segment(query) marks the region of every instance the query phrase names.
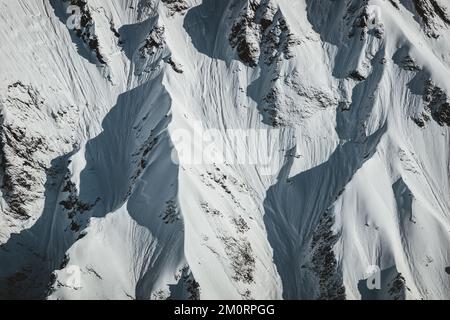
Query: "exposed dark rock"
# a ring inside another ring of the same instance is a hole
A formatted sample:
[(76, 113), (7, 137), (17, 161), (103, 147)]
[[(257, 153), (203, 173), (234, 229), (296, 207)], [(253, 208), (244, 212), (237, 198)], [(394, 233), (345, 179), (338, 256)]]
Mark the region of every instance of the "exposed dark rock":
[(233, 279), (236, 281), (240, 281), (244, 283), (254, 283), (254, 274), (256, 262), (254, 257), (253, 252), (251, 245), (249, 241), (243, 238), (238, 239), (231, 237), (222, 237), (225, 247), (225, 251), (227, 255), (231, 261), (231, 266), (234, 272)]
[(353, 24), (354, 27), (364, 29), (362, 28), (367, 28), (369, 25), (369, 19), (370, 19), (367, 6), (363, 6), (362, 10), (361, 8), (361, 13), (357, 16)]
[(119, 32), (116, 28), (113, 20), (111, 20), (110, 23), (110, 29), (113, 33), (115, 36), (116, 37), (120, 39), (121, 37), (120, 33)]
[(384, 26), (383, 24), (380, 24), (374, 28), (373, 31), (374, 36), (379, 39), (383, 39), (385, 33)]
[(189, 8), (189, 6), (185, 0), (161, 0), (166, 6), (169, 10), (169, 15), (173, 16), (174, 15), (178, 13), (179, 14), (184, 14)]
[(350, 38), (352, 38), (359, 35), (359, 38), (361, 41), (365, 39), (368, 33), (370, 25), (372, 24), (369, 13), (368, 2), (367, 0), (362, 1), (352, 1), (348, 2), (347, 7), (347, 11), (343, 19), (347, 21), (347, 25), (349, 25), (350, 29), (348, 36)]
[(208, 203), (204, 202), (200, 204), (202, 205), (201, 206), (205, 213), (206, 213), (213, 216), (222, 217), (223, 215), (219, 210), (211, 208)]
[(70, 260), (70, 256), (67, 254), (66, 253), (59, 267), (59, 270), (61, 270), (65, 268), (68, 264)]
[(95, 24), (93, 19), (88, 5), (87, 0), (70, 0), (70, 5), (74, 5), (80, 7), (80, 25), (75, 27), (75, 33), (87, 46), (95, 55), (98, 61), (102, 64), (106, 64), (106, 62), (100, 51), (99, 42), (97, 35), (95, 33)]
[(96, 270), (91, 267), (87, 267), (86, 269), (88, 273), (89, 273), (95, 276), (97, 279), (102, 280), (103, 278)]
[(140, 53), (142, 58), (153, 55), (157, 52), (157, 50), (164, 48), (166, 44), (165, 41), (164, 34), (165, 30), (164, 26), (157, 26), (153, 27), (146, 39), (144, 44), (139, 50)]
[(248, 289), (246, 289), (244, 293), (241, 294), (242, 299), (245, 300), (254, 300), (254, 298), (252, 296), (252, 292)]
[(245, 233), (250, 230), (250, 228), (247, 223), (242, 216), (240, 216), (232, 219), (232, 221), (236, 228), (239, 233)]
[(405, 298), (405, 287), (406, 289), (405, 281), (404, 277), (399, 272), (396, 277), (388, 284), (388, 292), (394, 301), (395, 300), (404, 300)]
[(426, 126), (426, 124), (430, 119), (430, 118), (426, 113), (422, 113), (420, 117), (413, 117), (412, 119), (418, 126), (422, 128)]
[(255, 13), (254, 9), (259, 9), (259, 4), (251, 1), (239, 20), (232, 27), (231, 32), (229, 36), (229, 40), (232, 47), (236, 49), (239, 58), (243, 62), (251, 67), (256, 67), (259, 57), (260, 53), (260, 49), (257, 42), (260, 40), (257, 38), (252, 39), (249, 37), (256, 37), (260, 34), (249, 34), (248, 31), (253, 30), (256, 32), (257, 27), (254, 21), (255, 17)]
[(251, 67), (256, 67), (261, 60), (267, 64), (271, 64), (282, 57), (289, 59), (294, 56), (290, 48), (301, 43), (295, 37), (291, 31), (280, 9), (274, 4), (272, 0), (249, 0), (243, 10), (240, 16), (233, 25), (229, 37), (231, 47), (235, 49), (240, 60)]
[(259, 108), (264, 118), (264, 122), (274, 127), (288, 126), (297, 122), (301, 121), (310, 117), (320, 110), (336, 106), (339, 103), (336, 97), (332, 95), (330, 91), (325, 90), (306, 85), (302, 80), (298, 71), (294, 71), (288, 74), (278, 75), (276, 79), (272, 81), (272, 86), (262, 98), (262, 102)]
[[(2, 121), (0, 129), (0, 163), (2, 174), (1, 188), (3, 197), (8, 206), (5, 212), (9, 212), (14, 218), (27, 220), (31, 217), (29, 211), (28, 206), (36, 202), (43, 195), (45, 190), (43, 181), (49, 164), (35, 155), (42, 153), (49, 153), (49, 147), (44, 137), (36, 133), (32, 133), (27, 128), (14, 124), (14, 122), (6, 123)], [(18, 82), (8, 86), (10, 94), (5, 102), (5, 107), (8, 112), (14, 112), (17, 117), (26, 119), (26, 115), (34, 110), (40, 110), (43, 106), (43, 100), (35, 89)]]
[(166, 207), (164, 212), (161, 216), (165, 224), (171, 224), (175, 223), (180, 220), (179, 211), (177, 203), (173, 200), (170, 200), (166, 202)]
[[(155, 25), (152, 29), (146, 38), (143, 46), (139, 49), (140, 57), (143, 59), (150, 58), (158, 53), (160, 54), (164, 52), (163, 50), (166, 49), (165, 34), (165, 30), (164, 26)], [(182, 67), (179, 63), (175, 62), (173, 58), (170, 55), (162, 59), (164, 62), (170, 65), (175, 72), (179, 73), (183, 73)]]
[(62, 191), (67, 194), (64, 200), (59, 203), (64, 209), (70, 222), (68, 229), (77, 234), (82, 228), (84, 224), (85, 219), (80, 216), (89, 211), (101, 200), (98, 198), (92, 203), (87, 203), (81, 200), (78, 195), (78, 191), (76, 186), (70, 179), (70, 172), (68, 172), (64, 180), (65, 182), (62, 188)]
[(349, 29), (348, 37), (351, 38), (358, 36), (361, 41), (366, 39), (367, 35), (372, 35), (381, 40), (384, 36), (385, 31), (383, 24), (377, 21), (376, 17), (371, 16), (367, 0), (361, 1), (349, 1), (347, 5), (347, 11), (344, 18)]
[(349, 75), (349, 77), (357, 81), (361, 81), (366, 80), (366, 76), (364, 76), (359, 70), (356, 70), (352, 71)]
[(270, 122), (273, 127), (277, 127), (281, 125), (283, 123), (283, 119), (278, 111), (279, 108), (278, 103), (278, 96), (279, 96), (278, 92), (276, 88), (271, 88), (264, 98), (263, 99), (267, 106), (263, 110), (267, 118), (270, 119)]
[(189, 296), (188, 295), (188, 300), (200, 300), (200, 286), (193, 276), (192, 272), (189, 270), (188, 274), (184, 274), (183, 276), (183, 280), (185, 284), (186, 290), (188, 292)]
[(172, 57), (167, 57), (169, 58), (164, 59), (165, 62), (171, 66), (174, 71), (180, 74), (182, 74), (184, 72), (181, 65), (173, 60)]
[(398, 4), (397, 0), (389, 0), (390, 3), (398, 10), (400, 10), (399, 3)]
[(147, 159), (149, 155), (159, 141), (158, 137), (156, 137), (152, 131), (149, 136), (140, 147), (137, 152), (133, 154), (134, 161), (136, 168), (133, 174), (130, 179), (130, 182), (127, 193), (124, 200), (130, 196), (137, 181), (147, 166), (148, 162)]
[(415, 10), (418, 16), (427, 35), (430, 37), (436, 38), (439, 37), (439, 32), (442, 26), (450, 26), (450, 17), (447, 11), (447, 8), (441, 6), (439, 2), (435, 0), (412, 0), (414, 5)]
[(342, 276), (333, 251), (333, 247), (338, 240), (338, 236), (332, 232), (332, 228), (334, 221), (333, 217), (327, 211), (321, 219), (319, 224), (314, 233), (311, 244), (312, 252), (311, 250), (312, 257), (311, 262), (313, 271), (319, 279), (320, 294), (319, 299), (326, 300), (344, 300), (346, 297)]
[(443, 126), (445, 125), (450, 126), (450, 102), (446, 93), (442, 89), (435, 85), (434, 81), (428, 80), (425, 86), (423, 98), (425, 103), (425, 110), (429, 111), (432, 117), (439, 125)]

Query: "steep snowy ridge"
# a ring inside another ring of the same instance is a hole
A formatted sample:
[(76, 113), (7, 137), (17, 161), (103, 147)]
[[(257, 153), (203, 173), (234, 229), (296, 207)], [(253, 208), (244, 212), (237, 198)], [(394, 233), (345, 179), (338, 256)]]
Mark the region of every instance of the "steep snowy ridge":
[[(0, 298), (86, 299), (449, 299), (450, 295), (448, 268), (450, 264), (450, 131), (450, 30), (448, 2), (441, 0), (222, 0), (42, 0), (0, 1), (0, 83), (1, 122)], [(366, 282), (375, 266), (381, 270), (381, 290), (369, 291)], [(77, 12), (82, 16), (72, 31), (71, 22)]]

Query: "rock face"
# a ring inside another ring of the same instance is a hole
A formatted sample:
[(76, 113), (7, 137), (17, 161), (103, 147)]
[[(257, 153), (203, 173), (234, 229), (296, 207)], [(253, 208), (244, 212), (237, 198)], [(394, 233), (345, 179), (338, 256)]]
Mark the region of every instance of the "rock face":
[(95, 24), (94, 20), (93, 20), (87, 0), (64, 0), (66, 9), (66, 12), (71, 11), (70, 8), (73, 9), (72, 13), (76, 18), (77, 23), (74, 26), (74, 32), (92, 52), (95, 56), (98, 62), (102, 64), (106, 64), (106, 62), (100, 51), (100, 46), (98, 36), (96, 35)]
[(164, 26), (155, 26), (150, 32), (148, 36), (147, 36), (145, 40), (145, 44), (139, 49), (140, 52), (143, 57), (150, 55), (154, 55), (157, 50), (165, 47), (166, 43), (165, 44), (164, 33), (165, 29)]
[(444, 126), (444, 125), (449, 126), (450, 124), (450, 102), (448, 98), (446, 93), (434, 83), (430, 79), (426, 84), (423, 97), (425, 104), (426, 104), (425, 109), (430, 113), (432, 117), (439, 125)]
[[(51, 175), (51, 160), (58, 156), (58, 152), (52, 147), (54, 136), (46, 135), (40, 126), (45, 123), (57, 129), (59, 121), (69, 121), (66, 125), (70, 125), (70, 119), (73, 115), (66, 116), (70, 109), (63, 108), (49, 112), (45, 100), (37, 90), (31, 86), (17, 82), (8, 86), (6, 96), (1, 103), (2, 115), (1, 135), (0, 139), (1, 155), (2, 181), (1, 190), (7, 207), (4, 213), (20, 220), (36, 219), (36, 209), (41, 207), (41, 201), (44, 196), (47, 175)], [(62, 148), (70, 147), (71, 140), (69, 136), (62, 140), (58, 140)]]
[(229, 37), (231, 47), (236, 49), (236, 52), (240, 60), (252, 67), (256, 67), (260, 61), (267, 64), (271, 64), (281, 58), (288, 59), (293, 57), (292, 47), (300, 44), (291, 31), (282, 12), (273, 0), (248, 0), (246, 3), (238, 19), (233, 24)]
[(449, 170), (450, 140), (450, 29), (448, 5), (444, 0), (294, 0), (72, 0), (20, 1), (0, 0), (0, 37), (0, 298), (61, 299), (334, 299), (449, 299), (450, 197)]
[(334, 245), (340, 236), (333, 234), (332, 228), (334, 223), (332, 216), (331, 217), (327, 211), (321, 219), (318, 227), (313, 236), (311, 245), (312, 249), (312, 257), (311, 262), (313, 271), (319, 279), (320, 286), (318, 298), (324, 300), (345, 300), (345, 289), (342, 278), (333, 249)]
[(448, 4), (441, 0), (413, 0), (414, 8), (418, 16), (422, 23), (424, 29), (427, 35), (435, 38), (439, 37), (442, 28), (448, 28), (450, 25), (450, 16), (448, 10)]
[[(272, 86), (268, 92), (263, 98), (262, 111), (267, 123), (275, 127), (288, 126), (294, 122), (310, 118), (320, 110), (324, 110), (328, 108), (332, 108), (338, 104), (337, 98), (328, 90), (305, 85), (300, 75), (296, 70), (289, 74), (280, 74), (276, 80), (272, 82)], [(299, 102), (309, 107), (300, 109), (298, 107)]]
[(349, 1), (346, 14), (344, 17), (345, 21), (346, 19), (350, 25), (349, 37), (359, 36), (360, 41), (366, 39), (369, 33), (380, 39), (383, 38), (384, 32), (384, 26), (371, 11), (367, 1)]

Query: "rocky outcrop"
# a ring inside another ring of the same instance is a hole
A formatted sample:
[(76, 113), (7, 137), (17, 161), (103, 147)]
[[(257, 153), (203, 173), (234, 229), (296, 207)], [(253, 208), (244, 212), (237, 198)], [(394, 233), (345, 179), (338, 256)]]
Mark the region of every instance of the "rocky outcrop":
[(83, 226), (88, 220), (89, 217), (83, 217), (82, 215), (86, 212), (90, 211), (97, 203), (100, 199), (98, 197), (94, 203), (87, 203), (83, 201), (79, 198), (78, 191), (76, 186), (70, 179), (70, 171), (66, 176), (62, 192), (64, 199), (59, 202), (59, 205), (62, 206), (63, 210), (67, 215), (70, 222), (68, 229), (75, 233), (79, 233)]
[(183, 71), (182, 66), (174, 60), (170, 52), (167, 47), (165, 39), (165, 27), (157, 24), (151, 30), (147, 36), (143, 45), (139, 49), (140, 58), (145, 61), (149, 60), (150, 64), (154, 60), (155, 60), (162, 55), (167, 55), (161, 59), (162, 61), (167, 64), (176, 72), (181, 74)]
[(1, 193), (3, 202), (2, 209), (3, 216), (11, 227), (8, 232), (18, 232), (40, 217), (45, 207), (45, 200), (47, 189), (51, 187), (57, 177), (62, 177), (64, 173), (58, 166), (54, 167), (54, 161), (65, 154), (70, 153), (73, 149), (73, 133), (77, 124), (76, 120), (79, 115), (76, 107), (56, 106), (51, 106), (36, 88), (18, 81), (8, 86), (6, 95), (1, 97), (0, 104), (1, 113), (0, 122), (0, 163)]
[(159, 140), (154, 134), (153, 130), (145, 141), (143, 145), (138, 149), (138, 151), (133, 154), (133, 163), (136, 167), (134, 172), (130, 179), (130, 182), (127, 193), (124, 199), (124, 201), (131, 195), (134, 187), (135, 187), (136, 183), (140, 178), (142, 174), (147, 167), (148, 163), (148, 159), (151, 152), (157, 144)]
[[(44, 185), (46, 178), (46, 171), (50, 166), (48, 156), (53, 152), (50, 149), (45, 137), (32, 131), (25, 125), (28, 121), (28, 115), (33, 111), (42, 110), (44, 102), (38, 91), (31, 87), (18, 82), (9, 86), (8, 91), (8, 96), (2, 104), (2, 123), (0, 131), (1, 166), (2, 174), (1, 189), (3, 197), (8, 207), (5, 213), (9, 214), (16, 218), (25, 220), (30, 218), (32, 214), (30, 209), (39, 199), (43, 197), (45, 189)], [(14, 116), (23, 121), (4, 121), (9, 113), (14, 113)]]
[(326, 300), (344, 300), (346, 297), (343, 281), (335, 255), (333, 251), (333, 247), (336, 243), (338, 239), (338, 235), (334, 234), (332, 227), (334, 223), (334, 219), (327, 211), (321, 219), (319, 224), (314, 233), (311, 244), (312, 251), (311, 268), (319, 280), (319, 287), (320, 291), (319, 295), (319, 299)]
[(450, 26), (450, 16), (447, 8), (444, 6), (442, 1), (436, 0), (412, 0), (414, 7), (416, 13), (421, 23), (424, 30), (429, 37), (438, 38), (441, 29), (445, 28)]
[[(99, 63), (106, 64), (106, 62), (100, 50), (99, 41), (98, 37), (95, 33), (95, 22), (92, 17), (87, 0), (65, 0), (66, 4), (69, 5), (76, 6), (80, 8), (79, 24), (75, 26), (74, 32), (83, 42), (87, 47), (95, 56)], [(117, 37), (118, 33), (114, 32)], [(76, 12), (73, 13), (76, 14)]]
[(232, 277), (234, 281), (249, 284), (254, 282), (254, 275), (256, 262), (253, 253), (252, 247), (249, 241), (243, 237), (238, 238), (230, 237), (221, 237), (222, 240), (225, 246), (225, 250), (226, 254), (230, 260), (232, 269), (234, 273)]
[(362, 1), (350, 1), (348, 2), (346, 14), (344, 15), (344, 19), (349, 27), (349, 31), (348, 36), (350, 38), (358, 36), (361, 41), (366, 39), (367, 35), (372, 35), (382, 40), (385, 32), (383, 23), (379, 22), (377, 18), (369, 8), (367, 0)]
[(232, 48), (236, 50), (237, 55), (241, 61), (251, 67), (255, 67), (261, 62), (269, 65), (281, 58), (289, 59), (293, 57), (292, 47), (301, 44), (291, 31), (284, 16), (281, 11), (272, 0), (249, 0), (238, 19), (234, 22), (229, 35), (229, 41)]
[(392, 300), (405, 300), (405, 293), (406, 289), (408, 289), (406, 286), (405, 278), (400, 274), (402, 273), (397, 273), (397, 274), (388, 284), (388, 292)]
[(176, 280), (178, 280), (178, 285), (183, 297), (175, 296), (173, 294), (168, 299), (179, 299), (184, 298), (188, 300), (200, 300), (201, 289), (199, 283), (195, 279), (189, 267), (190, 266), (185, 266), (175, 277)]
[(439, 87), (431, 80), (428, 80), (425, 86), (424, 92), (423, 99), (425, 103), (425, 108), (426, 112), (431, 114), (431, 116), (439, 125), (444, 126), (450, 126), (450, 101), (447, 95), (444, 90)]
[(389, 0), (389, 1), (392, 5), (392, 6), (398, 10), (400, 10), (400, 8), (398, 0)]
[(422, 70), (422, 67), (417, 63), (416, 59), (415, 59), (409, 55), (406, 55), (400, 62), (400, 64), (401, 68), (407, 71), (418, 71)]
[(298, 72), (296, 70), (290, 74), (281, 75), (273, 82), (273, 86), (262, 99), (263, 102), (261, 110), (266, 122), (274, 127), (287, 126), (300, 122), (310, 117), (318, 111), (333, 107), (338, 104), (338, 100), (330, 90), (325, 90), (322, 88), (316, 88), (312, 86), (306, 86), (302, 80)]
[(430, 119), (430, 118), (426, 112), (422, 112), (419, 116), (412, 117), (412, 119), (416, 124), (418, 126), (421, 128), (423, 128), (427, 125), (426, 124)]
[(139, 52), (142, 58), (153, 55), (159, 50), (165, 47), (166, 44), (164, 34), (165, 30), (164, 26), (160, 26), (156, 25), (151, 30), (146, 38), (144, 43), (139, 50)]
[(172, 16), (176, 14), (185, 14), (185, 13), (189, 8), (189, 6), (185, 0), (161, 0), (165, 5), (169, 11), (169, 15)]

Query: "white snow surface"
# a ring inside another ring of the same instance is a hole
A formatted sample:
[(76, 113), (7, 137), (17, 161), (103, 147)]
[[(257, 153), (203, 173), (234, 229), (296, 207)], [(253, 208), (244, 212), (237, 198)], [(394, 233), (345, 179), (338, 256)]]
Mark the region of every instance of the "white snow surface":
[[(450, 299), (450, 200), (450, 133), (448, 125), (438, 123), (430, 114), (423, 128), (413, 121), (428, 111), (422, 94), (429, 79), (448, 96), (450, 92), (450, 26), (440, 20), (436, 25), (438, 37), (427, 36), (410, 0), (247, 0), (179, 0), (186, 7), (179, 11), (163, 0), (85, 0), (93, 22), (90, 32), (95, 34), (104, 65), (83, 40), (66, 26), (68, 2), (56, 0), (0, 0), (0, 102), (2, 139), (0, 229), (0, 298), (75, 299), (308, 299), (332, 298), (363, 299), (372, 294), (363, 288), (371, 265), (380, 267), (383, 287), (374, 294), (377, 299)], [(271, 64), (263, 60), (267, 44), (260, 27), (246, 26), (244, 34), (260, 54), (255, 67), (244, 62), (229, 42), (232, 26), (256, 4), (273, 8), (289, 27), (290, 53), (279, 54)], [(266, 165), (221, 162), (191, 163), (183, 159), (184, 145), (177, 140), (200, 129), (213, 129), (235, 156), (270, 156), (273, 160)], [(264, 143), (249, 141), (231, 129), (264, 131)], [(369, 26), (358, 29), (353, 21), (367, 9)], [(140, 49), (151, 39), (159, 44), (144, 55)], [(418, 68), (401, 67), (406, 55), (414, 60)], [(265, 108), (275, 108), (277, 123), (273, 123)], [(271, 90), (276, 96), (274, 104), (267, 103)], [(26, 217), (13, 210), (18, 206), (26, 212)], [(11, 192), (20, 199), (12, 202)], [(363, 78), (355, 80), (355, 71)]]

